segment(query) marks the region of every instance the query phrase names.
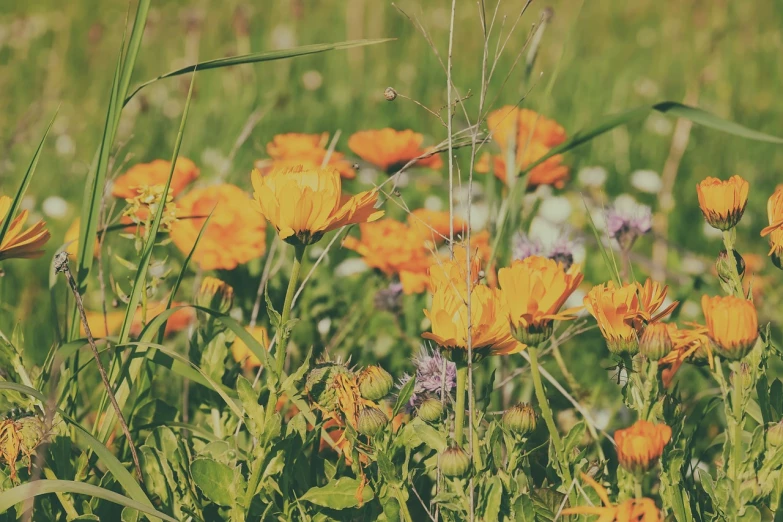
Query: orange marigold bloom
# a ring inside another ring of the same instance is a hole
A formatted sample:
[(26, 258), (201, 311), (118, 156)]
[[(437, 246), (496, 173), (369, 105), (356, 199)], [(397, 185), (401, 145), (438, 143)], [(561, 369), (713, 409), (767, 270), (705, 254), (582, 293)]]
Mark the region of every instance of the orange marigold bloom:
[(275, 169), (264, 177), (256, 168), (252, 174), (252, 182), (254, 189), (254, 195), (259, 211), (276, 229), (281, 239), (291, 242), (305, 245), (317, 242), (326, 232), (350, 224), (375, 221), (381, 218), (385, 212), (374, 208), (377, 201), (377, 191), (366, 191), (351, 197), (344, 197), (339, 172), (332, 168), (309, 169), (300, 166), (289, 169)]
[(4, 226), (11, 220), (0, 245), (0, 261), (12, 258), (37, 258), (44, 254), (42, 249), (44, 245), (51, 237), (44, 221), (40, 221), (26, 230), (22, 230), (29, 214), (25, 209), (15, 217), (8, 215), (12, 204), (12, 199), (7, 196), (0, 196), (0, 227)]
[(648, 278), (644, 284), (626, 284), (618, 288), (613, 282), (595, 286), (587, 295), (584, 300), (585, 307), (596, 319), (610, 351), (616, 354), (634, 354), (638, 352), (638, 340), (646, 324), (657, 321), (670, 313), (678, 303), (676, 302), (654, 315), (663, 304), (668, 288)]
[(415, 165), (419, 167), (428, 167), (434, 169), (442, 169), (443, 163), (439, 155), (431, 153), (431, 149), (422, 148), (423, 135), (410, 130), (397, 131), (391, 128), (383, 128), (385, 129), (360, 131), (350, 137), (348, 143), (349, 148), (362, 159), (380, 168), (390, 174), (396, 172), (409, 162), (414, 159), (429, 153), (429, 155), (418, 160)]
[(206, 216), (212, 215), (194, 253), (193, 260), (204, 270), (225, 269), (229, 270), (263, 255), (266, 249), (265, 237), (266, 223), (253, 206), (252, 201), (248, 194), (238, 187), (230, 184), (222, 184), (192, 190), (177, 202), (179, 220), (173, 224), (170, 235), (173, 242), (185, 255), (191, 251), (206, 220)]
[(510, 267), (499, 269), (498, 277), (509, 311), (510, 323), (514, 337), (528, 345), (537, 345), (551, 337), (554, 320), (568, 320), (574, 318), (574, 313), (579, 309), (560, 310), (567, 299), (576, 289), (583, 279), (579, 265), (573, 265), (566, 271), (562, 264), (550, 259), (538, 256), (531, 256), (519, 261), (515, 261)]
[[(125, 310), (112, 310), (107, 312), (105, 319), (103, 313), (99, 311), (86, 311), (87, 321), (94, 338), (102, 338), (116, 335), (120, 332), (125, 316)], [(165, 335), (170, 335), (186, 329), (195, 319), (194, 309), (185, 307), (176, 311), (168, 318), (165, 331)], [(165, 300), (148, 305), (146, 316), (148, 322), (166, 310), (167, 303)], [(132, 335), (138, 335), (145, 326), (142, 322), (142, 308), (138, 307), (134, 316), (130, 331)], [(172, 308), (182, 306), (188, 303), (174, 302)], [(83, 325), (80, 325), (80, 332), (82, 336), (86, 335)]]
[(329, 155), (329, 160), (326, 166), (332, 167), (338, 170), (344, 179), (355, 179), (356, 173), (351, 162), (345, 159), (344, 154), (336, 151), (328, 152), (328, 133), (316, 134), (288, 133), (275, 136), (272, 142), (267, 144), (267, 149), (270, 159), (258, 160), (255, 165), (264, 175), (275, 168), (288, 168), (298, 165), (303, 165), (308, 168), (317, 168), (323, 166), (325, 158)]
[(664, 448), (671, 438), (672, 432), (671, 428), (664, 424), (656, 424), (643, 420), (639, 420), (629, 428), (617, 430), (614, 435), (619, 462), (627, 470), (631, 472), (647, 471), (655, 464), (662, 454)]
[(422, 337), (433, 341), (456, 357), (465, 358), (468, 342), (468, 329), (470, 325), (470, 335), (474, 358), (479, 359), (488, 355), (505, 355), (521, 351), (526, 347), (511, 336), (508, 320), (508, 308), (501, 290), (478, 284), (471, 289), (471, 316), (469, 321), (464, 286), (460, 289), (453, 285), (440, 286), (434, 291), (431, 309), (425, 311), (425, 315), (430, 319), (432, 332), (423, 333)]
[[(422, 238), (439, 243), (448, 238), (450, 233), (450, 219), (449, 212), (445, 211), (434, 211), (421, 208), (415, 210), (409, 214), (407, 220), (410, 227), (416, 231)], [(467, 228), (467, 223), (459, 217), (453, 216), (453, 226), (455, 235), (460, 234)]]
[(505, 106), (490, 113), (487, 118), (487, 126), (498, 145), (505, 150), (514, 143), (516, 137), (516, 144), (524, 144), (530, 142), (538, 142), (549, 148), (562, 144), (566, 138), (565, 129), (555, 121), (547, 118), (529, 109), (521, 109), (515, 106)]
[(774, 264), (779, 268), (783, 268), (783, 263), (781, 263), (781, 257), (783, 254), (783, 185), (779, 185), (771, 197), (769, 198), (767, 206), (769, 225), (761, 231), (761, 237), (769, 235), (770, 249), (769, 254), (772, 258)]
[(355, 251), (361, 255), (368, 266), (378, 269), (388, 276), (398, 275), (403, 287), (403, 291), (408, 295), (423, 292), (427, 289), (427, 272), (431, 262), (430, 254), (418, 232), (405, 224), (392, 219), (383, 219), (375, 222), (359, 224), (361, 239), (349, 236), (344, 239), (343, 246)]
[(664, 386), (668, 388), (677, 372), (685, 361), (695, 364), (713, 364), (711, 344), (706, 327), (696, 324), (690, 324), (688, 329), (680, 329), (675, 324), (666, 323), (673, 346), (671, 351), (658, 361), (662, 368), (662, 378)]
[[(112, 187), (112, 196), (120, 198), (133, 198), (137, 196), (139, 187), (165, 185), (171, 170), (171, 161), (158, 159), (148, 163), (136, 164), (115, 180)], [(192, 161), (183, 157), (179, 157), (176, 164), (170, 186), (169, 195), (175, 197), (199, 176), (199, 170)]]
[[(261, 360), (253, 353), (243, 340), (237, 337), (231, 345), (231, 353), (234, 360), (242, 365), (245, 370), (259, 368), (262, 364)], [(267, 329), (262, 326), (256, 326), (248, 329), (248, 333), (269, 351), (270, 346), (270, 342)]]
[(729, 180), (725, 181), (712, 177), (707, 177), (697, 185), (698, 200), (702, 212), (708, 224), (717, 229), (725, 231), (734, 227), (740, 220), (744, 212), (747, 202), (749, 190), (749, 183), (738, 175), (734, 175)]
[(562, 510), (561, 515), (599, 515), (597, 522), (663, 522), (664, 518), (652, 499), (648, 498), (629, 499), (617, 505), (612, 505), (606, 490), (593, 479), (582, 472), (582, 479), (594, 489), (604, 506), (584, 506), (570, 507)]
[[(540, 185), (551, 185), (557, 188), (563, 188), (569, 179), (569, 168), (562, 164), (563, 155), (554, 155), (532, 169), (528, 176), (528, 188), (532, 189)], [(516, 164), (514, 175), (516, 176), (519, 169), (523, 169), (549, 152), (549, 148), (537, 142), (532, 142), (524, 145), (522, 149), (517, 149)], [(500, 155), (492, 157), (488, 154), (484, 154), (474, 166), (477, 173), (484, 174), (490, 172), (490, 158), (492, 162), (492, 169), (495, 176), (504, 183), (508, 184), (508, 177), (505, 157)]]
[(751, 301), (733, 296), (719, 296), (711, 297), (704, 295), (702, 299), (702, 306), (710, 339), (714, 342), (714, 350), (725, 359), (736, 360), (742, 359), (754, 346), (758, 337), (758, 324), (757, 313), (754, 305)]

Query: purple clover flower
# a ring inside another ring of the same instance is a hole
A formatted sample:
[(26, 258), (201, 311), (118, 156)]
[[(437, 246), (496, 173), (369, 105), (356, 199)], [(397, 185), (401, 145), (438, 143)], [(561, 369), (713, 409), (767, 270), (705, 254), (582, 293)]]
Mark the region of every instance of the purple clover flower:
[(652, 227), (652, 212), (649, 206), (639, 204), (632, 208), (623, 208), (616, 205), (609, 208), (606, 213), (606, 221), (607, 231), (611, 237), (617, 240), (623, 250), (629, 250), (637, 238), (649, 232)]
[[(416, 407), (429, 397), (439, 398), (443, 387), (443, 364), (444, 358), (438, 350), (422, 347), (419, 353), (413, 357), (412, 361), (416, 369), (416, 380), (413, 393), (406, 409), (411, 410)], [(456, 366), (454, 362), (446, 361), (446, 368), (445, 391), (448, 397), (456, 386)], [(399, 380), (397, 387), (401, 389), (410, 379), (410, 375), (405, 374)]]
[(574, 252), (579, 242), (571, 239), (567, 234), (561, 234), (551, 245), (548, 249), (543, 246), (540, 241), (529, 238), (526, 234), (519, 232), (514, 237), (513, 254), (514, 260), (521, 260), (535, 255), (549, 258), (554, 260), (563, 264), (566, 270), (574, 263)]
[(521, 260), (536, 255), (542, 255), (543, 247), (540, 242), (529, 237), (524, 232), (518, 232), (513, 239), (513, 260)]
[(578, 241), (570, 239), (567, 235), (561, 235), (550, 247), (547, 257), (556, 261), (562, 264), (565, 270), (568, 270), (572, 265), (574, 261), (574, 252), (578, 244)]

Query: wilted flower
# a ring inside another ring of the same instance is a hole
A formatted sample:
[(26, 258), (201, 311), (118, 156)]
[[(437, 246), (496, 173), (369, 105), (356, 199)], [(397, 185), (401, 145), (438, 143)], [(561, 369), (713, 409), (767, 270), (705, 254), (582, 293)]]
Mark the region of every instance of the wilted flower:
[(781, 255), (783, 255), (783, 185), (779, 185), (768, 201), (767, 207), (769, 223), (769, 226), (765, 227), (761, 232), (761, 237), (769, 235), (770, 247), (769, 255), (771, 256), (774, 264), (779, 268), (783, 268), (781, 261)]
[(266, 249), (265, 235), (266, 225), (262, 216), (253, 208), (252, 201), (248, 194), (235, 185), (223, 184), (195, 189), (178, 200), (178, 214), (180, 218), (171, 230), (171, 240), (185, 255), (191, 251), (207, 218), (211, 214), (207, 227), (201, 235), (192, 258), (202, 270), (233, 269), (263, 255)]
[(582, 472), (582, 479), (592, 487), (604, 505), (603, 507), (597, 506), (584, 506), (570, 507), (562, 510), (560, 515), (598, 515), (600, 522), (663, 522), (663, 516), (653, 500), (649, 498), (638, 498), (630, 499), (616, 505), (612, 505), (606, 490), (592, 478)]
[(698, 199), (701, 210), (707, 222), (714, 228), (725, 231), (730, 229), (737, 225), (743, 215), (747, 202), (749, 190), (749, 183), (740, 176), (736, 175), (725, 181), (712, 177), (708, 177), (701, 181), (697, 186)]
[(233, 288), (222, 280), (208, 276), (203, 279), (199, 290), (196, 297), (196, 301), (199, 306), (212, 309), (226, 314), (230, 309), (233, 303)]
[(614, 435), (619, 462), (627, 470), (633, 472), (647, 471), (655, 464), (662, 454), (665, 446), (671, 438), (672, 432), (671, 428), (664, 424), (656, 424), (643, 420), (639, 420), (629, 428), (617, 430)]
[(426, 155), (417, 161), (415, 166), (436, 169), (442, 168), (443, 163), (440, 157), (429, 149), (422, 148), (423, 135), (410, 130), (399, 131), (389, 128), (385, 129), (360, 131), (352, 135), (348, 141), (349, 148), (362, 159), (376, 166), (390, 174), (396, 172), (413, 159)]
[(394, 384), (394, 378), (384, 369), (376, 364), (365, 368), (358, 376), (358, 385), (362, 397), (368, 400), (375, 401), (379, 401), (388, 395)]
[[(244, 369), (252, 369), (259, 368), (263, 363), (253, 352), (241, 338), (236, 337), (231, 346), (232, 357), (236, 362), (241, 364)], [(256, 326), (247, 329), (249, 334), (260, 343), (262, 347), (268, 350), (270, 349), (270, 342), (267, 329), (262, 326)]]
[(520, 403), (505, 411), (502, 417), (502, 422), (505, 428), (514, 433), (520, 436), (527, 436), (535, 431), (537, 423), (537, 416), (533, 408), (528, 404), (524, 403)]
[(629, 250), (637, 238), (649, 232), (652, 227), (652, 216), (650, 207), (643, 205), (638, 205), (634, 208), (626, 208), (615, 205), (607, 210), (606, 215), (606, 224), (608, 234), (617, 241), (624, 250)]
[(755, 344), (758, 337), (758, 322), (756, 309), (752, 302), (735, 296), (721, 296), (709, 297), (705, 295), (702, 299), (702, 305), (709, 336), (715, 344), (714, 348), (717, 353), (726, 359), (735, 360), (742, 359)]
[(316, 364), (308, 374), (305, 384), (305, 390), (312, 402), (325, 411), (332, 411), (337, 407), (336, 378), (339, 375), (343, 375), (353, 379), (353, 374), (343, 363), (328, 361), (324, 361)]
[(557, 261), (537, 256), (532, 256), (523, 260), (514, 262), (511, 267), (500, 269), (498, 277), (509, 312), (512, 333), (518, 341), (531, 345), (538, 345), (552, 335), (553, 321), (573, 319), (574, 310), (559, 311), (561, 307), (581, 282), (583, 278), (578, 265), (574, 265), (567, 271)]
[(464, 476), (470, 470), (471, 464), (469, 455), (459, 446), (451, 446), (442, 452), (439, 457), (440, 469), (444, 476), (456, 478)]
[(384, 212), (374, 208), (377, 198), (377, 191), (367, 191), (351, 197), (344, 197), (339, 172), (332, 168), (306, 169), (300, 166), (289, 169), (275, 169), (264, 177), (257, 169), (253, 171), (252, 178), (255, 199), (261, 213), (277, 230), (280, 238), (289, 242), (307, 245), (317, 242), (326, 232), (350, 224), (375, 221), (383, 216)]
[(276, 168), (288, 168), (301, 165), (308, 169), (322, 167), (328, 154), (330, 156), (326, 166), (337, 169), (342, 177), (346, 179), (355, 179), (356, 173), (351, 162), (345, 159), (342, 153), (334, 151), (329, 154), (328, 145), (328, 133), (314, 134), (289, 133), (274, 136), (273, 141), (267, 144), (267, 149), (270, 159), (260, 160), (255, 163), (255, 166), (263, 175)]
[(22, 231), (29, 212), (25, 209), (15, 217), (8, 215), (12, 204), (12, 199), (7, 196), (0, 196), (0, 227), (4, 226), (11, 220), (0, 245), (0, 261), (12, 258), (37, 258), (44, 254), (42, 247), (51, 238), (44, 221), (40, 221), (26, 230)]
[(705, 364), (709, 362), (712, 366), (712, 344), (709, 338), (707, 328), (701, 325), (693, 324), (688, 328), (682, 329), (673, 324), (668, 323), (669, 334), (672, 341), (673, 347), (669, 353), (658, 361), (663, 368), (662, 377), (664, 386), (668, 388), (676, 373), (685, 361), (696, 364)]
[[(135, 197), (141, 187), (165, 186), (171, 170), (171, 161), (158, 159), (148, 163), (137, 164), (115, 180), (112, 186), (112, 193), (114, 197), (126, 199)], [(177, 160), (170, 186), (169, 195), (175, 197), (188, 185), (194, 181), (199, 175), (199, 170), (191, 160), (182, 157)]]

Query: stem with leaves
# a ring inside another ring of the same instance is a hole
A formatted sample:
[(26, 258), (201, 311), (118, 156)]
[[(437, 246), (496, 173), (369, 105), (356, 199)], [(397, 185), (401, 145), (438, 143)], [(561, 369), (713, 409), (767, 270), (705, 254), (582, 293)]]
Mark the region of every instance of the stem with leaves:
[(278, 345), (276, 353), (276, 367), (278, 375), (282, 375), (285, 366), (287, 342), (290, 335), (290, 329), (288, 324), (293, 300), (306, 247), (303, 245), (296, 245), (294, 259), (281, 317), (278, 333)]

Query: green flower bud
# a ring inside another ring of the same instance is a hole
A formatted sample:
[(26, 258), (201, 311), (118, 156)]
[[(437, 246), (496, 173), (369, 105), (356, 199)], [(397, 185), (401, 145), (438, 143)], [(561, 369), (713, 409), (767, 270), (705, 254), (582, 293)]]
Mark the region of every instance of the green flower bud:
[(393, 377), (385, 370), (379, 366), (369, 366), (362, 371), (358, 378), (358, 384), (360, 392), (363, 398), (372, 401), (377, 401), (382, 399), (389, 394), (394, 384)]
[(718, 276), (723, 282), (728, 284), (733, 282), (734, 274), (733, 269), (735, 267), (740, 278), (740, 279), (744, 276), (745, 270), (745, 262), (741, 255), (736, 250), (732, 250), (734, 261), (734, 267), (732, 267), (731, 261), (726, 250), (722, 249), (716, 261), (715, 265)]
[(327, 411), (331, 411), (337, 409), (337, 397), (334, 382), (336, 376), (341, 374), (347, 376), (352, 376), (351, 372), (345, 365), (329, 361), (325, 361), (317, 364), (308, 374), (305, 384), (305, 389), (311, 401)]
[(512, 324), (511, 327), (512, 336), (519, 341), (529, 346), (538, 346), (546, 341), (552, 336), (553, 330), (553, 321), (545, 321), (540, 324), (524, 326), (521, 325), (517, 327)]
[(463, 449), (458, 446), (453, 446), (443, 451), (440, 455), (440, 465), (442, 474), (447, 477), (462, 477), (469, 471), (471, 464), (470, 457)]
[(363, 408), (359, 413), (358, 417), (357, 428), (358, 432), (369, 437), (372, 437), (381, 431), (385, 427), (388, 422), (388, 418), (384, 412), (378, 408), (373, 406)]
[(639, 353), (639, 340), (634, 336), (633, 338), (623, 339), (625, 338), (610, 339), (612, 340), (607, 339), (607, 349), (613, 354), (621, 356), (626, 354), (632, 356)]
[(503, 414), (502, 419), (503, 426), (511, 432), (521, 436), (526, 436), (533, 432), (536, 428), (537, 422), (537, 417), (535, 411), (529, 404), (521, 403), (509, 409)]
[(200, 306), (224, 313), (228, 313), (233, 305), (233, 288), (229, 285), (219, 279), (209, 276), (204, 278), (196, 297), (196, 303)]
[(422, 402), (418, 409), (418, 417), (427, 422), (433, 423), (438, 421), (442, 418), (444, 409), (441, 400), (434, 398), (428, 398)]
[(778, 450), (783, 449), (783, 421), (782, 421), (767, 428), (767, 445), (768, 449), (773, 450)]
[(669, 327), (664, 323), (656, 322), (648, 325), (645, 329), (640, 339), (639, 348), (641, 355), (651, 361), (657, 361), (669, 353), (673, 348), (673, 343), (669, 331)]

